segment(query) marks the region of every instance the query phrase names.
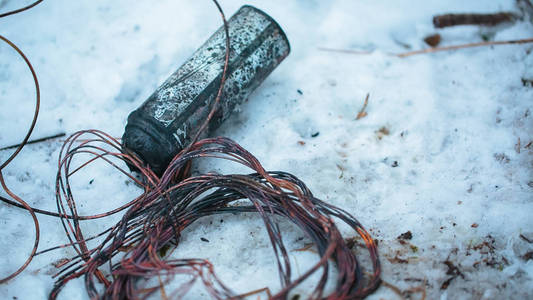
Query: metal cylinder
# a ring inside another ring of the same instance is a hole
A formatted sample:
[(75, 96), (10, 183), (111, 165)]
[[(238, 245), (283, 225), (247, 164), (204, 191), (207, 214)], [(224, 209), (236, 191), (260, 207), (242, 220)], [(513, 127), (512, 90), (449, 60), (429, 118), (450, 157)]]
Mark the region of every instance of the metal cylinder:
[[(218, 90), (223, 71), (226, 51), (225, 43), (226, 35), (222, 26), (209, 39), (137, 109), (130, 113), (122, 140), (124, 150), (135, 152), (159, 175), (164, 171), (173, 157), (182, 149), (189, 144), (203, 122), (207, 117)], [(209, 124), (207, 132), (214, 130), (229, 116), (236, 106), (244, 101), (290, 52), (290, 46), (286, 36), (278, 24), (264, 12), (254, 7), (246, 5), (240, 8), (228, 21), (230, 40), (230, 51), (227, 77), (218, 108)]]

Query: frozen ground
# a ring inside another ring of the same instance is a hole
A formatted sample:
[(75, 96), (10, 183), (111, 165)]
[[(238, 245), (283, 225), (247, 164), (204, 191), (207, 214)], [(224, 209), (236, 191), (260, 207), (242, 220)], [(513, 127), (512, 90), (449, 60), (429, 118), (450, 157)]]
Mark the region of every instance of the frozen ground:
[[(481, 12), (516, 11), (513, 0), (446, 1), (361, 1), (232, 1), (221, 2), (228, 17), (246, 2), (263, 9), (280, 23), (291, 41), (292, 53), (218, 133), (235, 139), (259, 158), (267, 169), (287, 170), (303, 179), (316, 195), (353, 213), (379, 241), (384, 281), (402, 290), (405, 298), (421, 299), (425, 290), (428, 299), (523, 299), (533, 297), (533, 243), (533, 194), (533, 88), (522, 85), (522, 78), (533, 79), (533, 45), (507, 45), (421, 55), (401, 59), (388, 54), (426, 47), (422, 40), (428, 34), (439, 32), (445, 45), (482, 41), (482, 36), (496, 41), (532, 37), (533, 27), (527, 20), (489, 30), (465, 26), (437, 31), (431, 25), (432, 15), (450, 12)], [(218, 14), (210, 1), (45, 1), (30, 11), (0, 20), (0, 33), (14, 41), (31, 58), (41, 82), (42, 108), (33, 138), (90, 128), (102, 129), (120, 138), (128, 115), (221, 24)], [(209, 257), (221, 278), (237, 291), (279, 286), (269, 244), (260, 222), (252, 216), (231, 216), (204, 220), (184, 234), (178, 253), (184, 257)], [(21, 141), (33, 110), (33, 85), (25, 65), (7, 45), (0, 44), (0, 148)], [(60, 140), (28, 146), (4, 172), (8, 186), (34, 206), (54, 210), (54, 183)], [(110, 169), (96, 166), (76, 178), (77, 200), (83, 203), (82, 212), (103, 212), (133, 198), (139, 191)], [(1, 203), (0, 208), (0, 272), (3, 277), (16, 269), (26, 258), (33, 242), (33, 227), (27, 213)], [(19, 277), (0, 287), (1, 299), (44, 299), (54, 284), (51, 275), (58, 270), (51, 263), (74, 254), (65, 249), (37, 257)], [(40, 250), (67, 242), (58, 220), (40, 216), (42, 232)], [(82, 282), (77, 280), (61, 294), (61, 299), (87, 299)], [(289, 249), (302, 248), (306, 242), (296, 230), (283, 224), (287, 232), (286, 242)], [(315, 258), (311, 251), (291, 251), (301, 273)], [(319, 47), (365, 50), (373, 53), (364, 55), (344, 54), (320, 51)], [(394, 299), (401, 298), (384, 284), (370, 299)], [(210, 161), (198, 167), (225, 173), (230, 168)], [(355, 121), (366, 94), (370, 94), (366, 117)], [(31, 1), (0, 1), (2, 12)], [(114, 220), (87, 224), (88, 231), (98, 232)], [(411, 232), (412, 239), (397, 239), (402, 234)], [(1, 161), (12, 152), (0, 150)], [(190, 299), (206, 297), (200, 291)], [(298, 291), (304, 298), (307, 291), (303, 288)]]

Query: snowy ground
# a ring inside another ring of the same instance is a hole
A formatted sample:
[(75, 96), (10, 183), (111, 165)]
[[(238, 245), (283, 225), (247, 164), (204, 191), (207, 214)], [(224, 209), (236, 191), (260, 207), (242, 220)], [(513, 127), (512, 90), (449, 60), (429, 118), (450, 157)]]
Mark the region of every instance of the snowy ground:
[[(384, 281), (401, 289), (407, 298), (420, 299), (424, 289), (429, 299), (523, 299), (533, 297), (533, 243), (533, 195), (533, 88), (522, 85), (522, 78), (533, 79), (533, 45), (511, 45), (468, 49), (415, 56), (401, 59), (389, 54), (428, 47), (422, 41), (425, 36), (439, 31), (445, 45), (482, 41), (483, 36), (497, 41), (532, 37), (533, 27), (527, 20), (489, 30), (465, 26), (436, 31), (431, 24), (433, 15), (451, 12), (490, 12), (517, 11), (513, 0), (475, 1), (444, 0), (374, 1), (366, 0), (232, 1), (221, 1), (228, 17), (246, 2), (263, 9), (277, 20), (290, 38), (292, 53), (217, 134), (233, 138), (258, 157), (267, 169), (288, 171), (302, 178), (317, 196), (353, 213), (379, 242)], [(102, 129), (120, 138), (128, 115), (222, 23), (211, 1), (46, 1), (28, 12), (0, 20), (0, 33), (16, 43), (32, 61), (41, 82), (42, 108), (33, 138), (91, 128)], [(270, 286), (275, 291), (278, 284), (270, 246), (260, 222), (252, 216), (230, 216), (204, 220), (186, 232), (178, 253), (184, 257), (209, 257), (221, 278), (237, 291), (244, 291)], [(33, 110), (33, 84), (25, 65), (7, 45), (0, 44), (0, 148), (21, 141)], [(27, 146), (18, 158), (3, 171), (8, 185), (33, 206), (54, 210), (54, 183), (60, 140)], [(133, 198), (140, 191), (108, 168), (93, 167), (75, 179), (76, 194), (84, 213), (104, 212)], [(2, 277), (15, 270), (26, 258), (33, 242), (33, 227), (27, 213), (1, 203), (0, 208), (0, 272)], [(65, 249), (37, 257), (19, 277), (0, 287), (1, 299), (44, 299), (54, 284), (51, 275), (58, 270), (51, 263), (74, 254)], [(40, 250), (67, 242), (58, 220), (40, 216), (42, 232)], [(77, 280), (61, 294), (61, 299), (87, 299), (82, 282)], [(293, 227), (286, 225), (286, 242), (289, 249), (302, 248), (306, 242)], [(292, 252), (301, 273), (315, 258), (311, 251)], [(319, 47), (372, 51), (364, 56), (319, 51)], [(401, 298), (384, 284), (370, 299)], [(0, 1), (1, 12), (32, 1)], [(98, 232), (114, 221), (110, 220), (88, 224), (88, 231)], [(366, 117), (355, 121), (366, 94), (370, 94)], [(208, 161), (201, 168), (226, 172), (228, 167)], [(411, 232), (412, 239), (397, 239), (403, 233)], [(12, 152), (0, 151), (0, 162)], [(102, 198), (102, 191), (114, 198)]]

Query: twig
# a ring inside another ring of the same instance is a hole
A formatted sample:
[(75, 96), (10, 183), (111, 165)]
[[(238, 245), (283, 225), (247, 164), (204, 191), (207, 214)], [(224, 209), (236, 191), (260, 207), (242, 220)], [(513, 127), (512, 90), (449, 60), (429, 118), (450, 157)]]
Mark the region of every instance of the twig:
[[(430, 53), (444, 51), (455, 50), (459, 49), (476, 47), (485, 46), (497, 45), (518, 44), (533, 43), (533, 38), (528, 38), (526, 39), (515, 40), (499, 41), (491, 41), (465, 44), (431, 48), (413, 51), (402, 53), (386, 53), (389, 55), (395, 56), (401, 58), (419, 54)], [(345, 49), (321, 48), (321, 46), (318, 50), (322, 51), (342, 53), (349, 54), (357, 54), (361, 55), (372, 54), (372, 52), (367, 52)]]
[(382, 278), (381, 282), (383, 285), (384, 286), (390, 289), (395, 293), (403, 300), (405, 300), (405, 298), (401, 289), (394, 285), (385, 281)]
[(467, 48), (496, 45), (515, 44), (533, 43), (533, 38), (529, 38), (527, 39), (514, 40), (500, 41), (492, 41), (473, 43), (457, 45), (442, 47), (430, 48), (421, 50), (413, 51), (397, 54), (396, 56), (401, 58), (419, 54), (436, 52), (453, 50)]
[(436, 28), (441, 28), (454, 26), (459, 25), (475, 25), (494, 26), (504, 22), (509, 22), (513, 21), (517, 17), (513, 14), (508, 12), (503, 13), (487, 14), (447, 14), (434, 16), (433, 23)]
[(411, 288), (406, 291), (408, 293), (416, 293), (420, 292), (422, 293), (421, 300), (425, 300), (427, 295), (426, 287), (427, 283), (427, 279), (424, 279), (422, 285), (420, 286)]
[[(41, 138), (27, 141), (26, 144), (31, 144), (38, 143), (53, 139), (65, 136), (67, 134), (63, 132), (63, 133), (56, 134), (51, 136), (48, 136)], [(21, 143), (17, 144), (0, 148), (0, 151), (5, 150), (16, 148), (20, 146), (22, 144), (19, 144)]]
[(367, 115), (366, 111), (365, 111), (368, 104), (369, 97), (369, 93), (367, 93), (363, 106), (359, 112), (356, 117), (356, 120), (358, 120), (366, 116), (368, 116)]

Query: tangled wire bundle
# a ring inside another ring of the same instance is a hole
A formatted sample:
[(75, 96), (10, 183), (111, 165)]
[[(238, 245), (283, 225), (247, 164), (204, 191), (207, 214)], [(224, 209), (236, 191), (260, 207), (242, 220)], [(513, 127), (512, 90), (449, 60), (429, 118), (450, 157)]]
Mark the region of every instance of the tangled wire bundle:
[[(60, 158), (60, 168), (57, 178), (57, 204), (66, 233), (78, 255), (71, 264), (62, 270), (50, 298), (54, 299), (61, 288), (70, 280), (84, 275), (87, 290), (91, 298), (118, 299), (131, 299), (158, 291), (159, 285), (149, 288), (143, 287), (139, 279), (157, 276), (170, 276), (176, 274), (188, 274), (193, 278), (176, 291), (178, 298), (184, 295), (199, 277), (211, 295), (218, 300), (237, 296), (218, 279), (208, 261), (200, 259), (162, 259), (161, 250), (169, 245), (178, 245), (181, 232), (199, 218), (215, 214), (253, 212), (261, 216), (273, 247), (283, 288), (271, 299), (286, 299), (290, 291), (316, 271), (322, 269), (322, 275), (310, 297), (314, 299), (352, 299), (364, 297), (378, 285), (379, 267), (376, 247), (370, 236), (356, 219), (348, 213), (314, 197), (304, 183), (287, 172), (266, 172), (256, 158), (232, 140), (225, 138), (204, 139), (197, 142), (188, 150), (176, 156), (160, 179), (136, 157), (122, 154), (119, 142), (99, 131), (82, 131), (68, 139)], [(123, 172), (144, 188), (143, 194), (124, 206), (105, 215), (127, 208), (121, 220), (106, 232), (104, 241), (94, 248), (88, 249), (79, 221), (103, 216), (80, 217), (77, 213), (76, 206), (69, 183), (69, 177), (79, 170), (79, 166), (71, 170), (71, 163), (75, 156), (83, 153), (90, 153), (94, 157), (82, 165), (101, 159)], [(282, 233), (274, 219), (274, 215), (285, 217), (302, 230), (316, 245), (320, 259), (312, 268), (296, 279), (291, 278), (291, 267), (286, 248), (282, 241)], [(177, 182), (173, 179), (184, 170), (192, 159), (211, 157), (233, 161), (252, 169), (255, 173), (245, 175), (237, 174), (222, 175), (216, 174), (204, 174), (187, 178)], [(361, 268), (354, 254), (346, 244), (334, 222), (333, 217), (340, 219), (354, 229), (363, 239), (372, 259), (374, 272), (369, 282), (364, 282)], [(330, 261), (335, 262), (338, 269), (335, 291), (330, 295), (324, 295)], [(117, 158), (138, 168), (143, 177), (141, 181), (119, 167), (111, 158)], [(100, 294), (96, 286), (97, 279), (104, 283), (106, 289)], [(105, 264), (109, 264), (108, 276), (99, 268)], [(119, 254), (124, 254), (116, 263), (111, 260)], [(111, 151), (98, 144), (110, 145)], [(85, 140), (78, 146), (77, 139)]]
[[(145, 298), (159, 290), (176, 275), (186, 275), (190, 278), (174, 291), (172, 297), (183, 298), (197, 281), (201, 281), (210, 295), (217, 299), (242, 298), (253, 293), (237, 295), (216, 276), (213, 265), (205, 259), (174, 259), (175, 255), (165, 257), (162, 252), (171, 245), (177, 246), (184, 229), (200, 218), (216, 214), (237, 213), (257, 213), (263, 221), (275, 254), (282, 288), (273, 295), (268, 295), (272, 299), (287, 299), (291, 290), (315, 273), (321, 271), (316, 287), (310, 292), (309, 299), (356, 299), (365, 297), (379, 286), (380, 267), (376, 245), (370, 236), (357, 220), (347, 212), (315, 198), (302, 181), (289, 173), (277, 171), (266, 171), (255, 157), (229, 138), (212, 138), (196, 140), (214, 113), (222, 95), (229, 55), (227, 49), (225, 66), (218, 94), (213, 104), (211, 112), (191, 144), (175, 157), (160, 178), (134, 154), (124, 151), (118, 141), (102, 131), (94, 130), (81, 131), (69, 136), (61, 149), (56, 180), (57, 213), (33, 208), (17, 196), (5, 185), (1, 172), (27, 142), (31, 129), (19, 148), (0, 168), (0, 180), (4, 189), (15, 201), (0, 197), (2, 201), (28, 210), (34, 218), (36, 237), (33, 251), (24, 266), (0, 282), (5, 282), (20, 273), (30, 262), (33, 257), (61, 247), (72, 247), (77, 253), (56, 276), (57, 281), (48, 298), (55, 299), (62, 288), (71, 280), (84, 276), (87, 291), (91, 299), (130, 299)], [(97, 161), (102, 161), (115, 168), (143, 188), (143, 193), (125, 205), (105, 213), (89, 216), (79, 216), (69, 179), (80, 170)], [(285, 218), (301, 229), (317, 248), (319, 260), (308, 270), (295, 279), (291, 271), (291, 264), (275, 216)], [(68, 244), (38, 252), (39, 228), (36, 213), (46, 214), (60, 218), (68, 239)], [(190, 165), (195, 160), (208, 157), (232, 161), (250, 168), (252, 174), (205, 174), (190, 177)], [(372, 272), (365, 271), (337, 228), (334, 218), (346, 223), (362, 238), (371, 258)], [(119, 212), (124, 212), (119, 222), (95, 236), (87, 238), (79, 223), (108, 216)], [(336, 265), (335, 290), (326, 295), (325, 286), (331, 275), (331, 261)], [(39, 92), (37, 79), (29, 62), (19, 49), (6, 39), (0, 36), (20, 53), (34, 74), (37, 91), (37, 104), (33, 125), (38, 114)], [(135, 177), (124, 168), (124, 163), (136, 169), (141, 176)], [(151, 286), (146, 279), (158, 277), (160, 284)], [(227, 23), (218, 3), (214, 1), (222, 15), (228, 38)], [(87, 241), (99, 238), (96, 246), (90, 248)], [(78, 163), (80, 155), (90, 155), (89, 159)], [(229, 37), (225, 47), (229, 50)]]

